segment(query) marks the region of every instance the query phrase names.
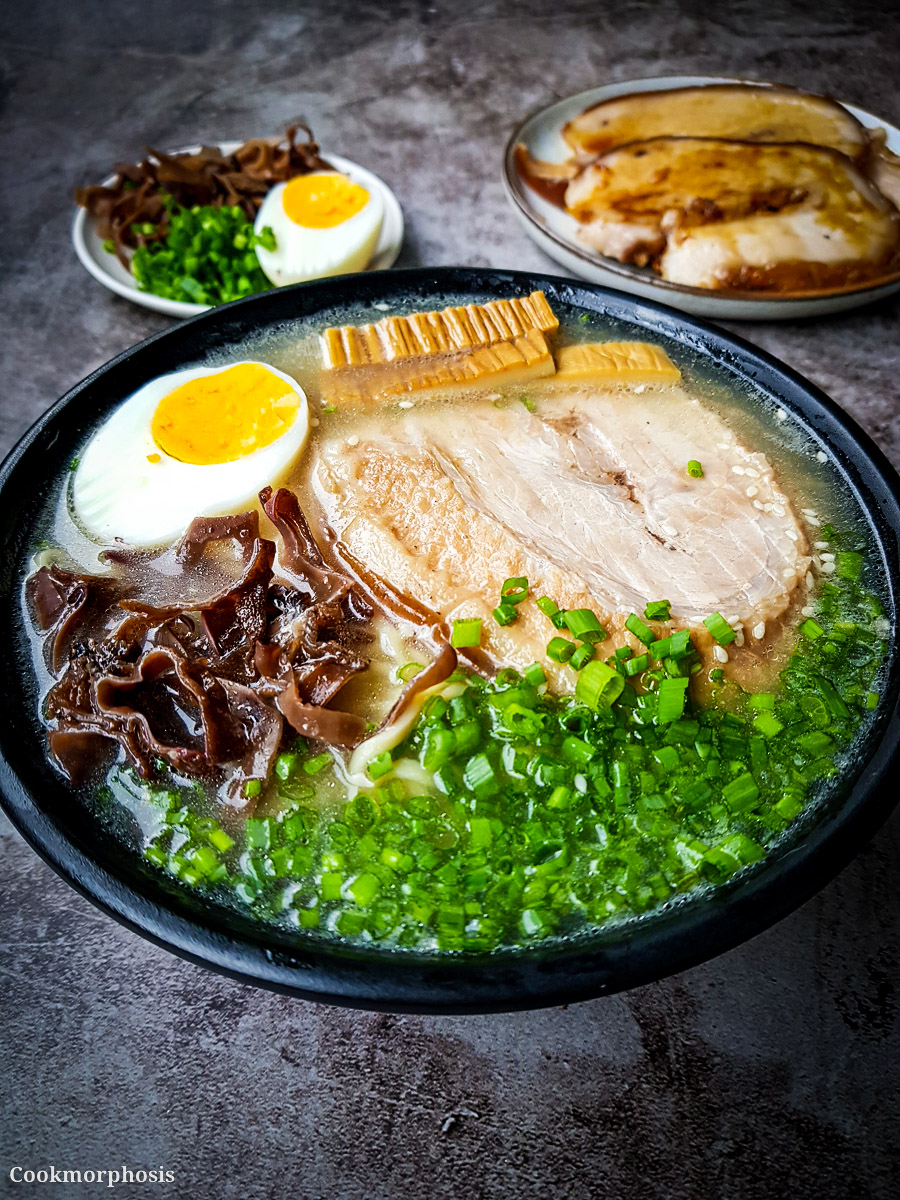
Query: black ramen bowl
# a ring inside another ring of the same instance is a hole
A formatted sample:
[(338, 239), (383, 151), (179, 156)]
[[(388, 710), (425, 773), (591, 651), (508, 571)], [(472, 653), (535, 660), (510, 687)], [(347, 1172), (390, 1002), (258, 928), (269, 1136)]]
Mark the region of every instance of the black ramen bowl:
[(88, 434), (115, 406), (154, 375), (170, 372), (276, 325), (348, 304), (365, 309), (378, 302), (435, 307), (461, 292), (482, 300), (543, 289), (551, 301), (631, 324), (637, 337), (666, 338), (739, 388), (748, 385), (777, 401), (833, 461), (842, 486), (854, 498), (885, 576), (885, 608), (895, 631), (900, 565), (900, 480), (868, 437), (824, 394), (771, 357), (730, 335), (672, 309), (584, 283), (516, 272), (441, 268), (358, 275), (277, 290), (208, 312), (136, 345), (77, 385), (31, 428), (0, 468), (0, 672), (0, 787), (6, 812), (31, 845), (63, 878), (118, 921), (171, 951), (240, 980), (315, 1000), (376, 1009), (462, 1013), (534, 1007), (610, 994), (666, 976), (724, 952), (765, 929), (803, 903), (839, 871), (883, 822), (899, 796), (896, 780), (900, 734), (900, 662), (894, 634), (878, 712), (860, 740), (854, 766), (764, 859), (713, 891), (687, 897), (674, 906), (606, 928), (575, 941), (463, 958), (342, 945), (266, 926), (180, 886), (129, 851), (96, 818), (50, 763), (37, 710), (31, 653), (23, 615), (22, 587), (47, 491)]

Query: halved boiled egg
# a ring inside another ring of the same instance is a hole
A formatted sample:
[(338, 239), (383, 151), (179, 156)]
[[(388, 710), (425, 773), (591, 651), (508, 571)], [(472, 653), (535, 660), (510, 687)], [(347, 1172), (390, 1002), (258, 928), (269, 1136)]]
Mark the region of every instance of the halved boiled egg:
[(255, 504), (258, 491), (267, 485), (276, 485), (300, 454), (309, 432), (308, 404), (303, 390), (290, 376), (261, 362), (243, 361), (224, 368), (190, 368), (156, 378), (125, 400), (96, 432), (82, 454), (74, 476), (72, 495), (75, 514), (88, 532), (107, 542), (118, 538), (140, 549), (170, 544), (183, 533), (194, 517), (243, 511)]
[(257, 235), (268, 225), (274, 233), (277, 247), (272, 251), (258, 245), (256, 253), (262, 269), (273, 285), (280, 286), (364, 269), (372, 258), (380, 233), (384, 212), (382, 197), (338, 172), (312, 172), (276, 185), (267, 194), (256, 217), (255, 228)]

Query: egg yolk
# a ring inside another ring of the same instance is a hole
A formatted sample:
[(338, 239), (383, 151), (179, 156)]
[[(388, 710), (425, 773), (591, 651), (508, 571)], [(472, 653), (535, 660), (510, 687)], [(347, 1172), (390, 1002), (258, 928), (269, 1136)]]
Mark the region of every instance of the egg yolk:
[(287, 183), (282, 194), (283, 211), (291, 221), (301, 226), (313, 228), (327, 228), (336, 226), (346, 221), (364, 208), (369, 199), (368, 191), (345, 176), (338, 174), (313, 174), (294, 177)]
[(271, 444), (289, 429), (299, 410), (299, 397), (283, 379), (259, 364), (240, 364), (214, 374), (190, 380), (163, 397), (155, 411), (152, 424), (152, 435), (156, 445), (170, 457), (187, 464), (210, 465), (235, 461)]

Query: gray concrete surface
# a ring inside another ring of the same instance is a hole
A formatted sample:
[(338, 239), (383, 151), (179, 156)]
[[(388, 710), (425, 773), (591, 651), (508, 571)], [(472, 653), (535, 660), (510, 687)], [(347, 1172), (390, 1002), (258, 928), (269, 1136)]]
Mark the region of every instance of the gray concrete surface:
[[(39, 1189), (9, 1182), (9, 1168), (165, 1167), (177, 1175), (171, 1187), (127, 1186), (126, 1194), (348, 1200), (625, 1197), (629, 1198), (890, 1197), (900, 1192), (897, 998), (900, 823), (897, 815), (854, 863), (813, 901), (754, 942), (689, 973), (617, 998), (543, 1012), (467, 1019), (377, 1016), (318, 1007), (237, 985), (182, 962), (116, 926), (58, 880), (4, 823), (2, 827), (2, 1115), (0, 1188), (25, 1196)], [(4, 450), (65, 389), (113, 354), (169, 322), (105, 293), (80, 268), (69, 247), (70, 187), (97, 178), (145, 141), (165, 146), (275, 132), (296, 116), (306, 116), (324, 144), (374, 168), (397, 190), (409, 223), (402, 264), (481, 264), (548, 269), (505, 207), (498, 175), (500, 150), (515, 119), (540, 103), (607, 80), (689, 71), (772, 78), (829, 91), (900, 122), (897, 31), (890, 5), (809, 3), (534, 2), (441, 5), (320, 2), (119, 4), (39, 0), (4, 7), (2, 23), (0, 441)], [(740, 331), (826, 388), (899, 463), (897, 303), (818, 322), (746, 326)], [(69, 1197), (109, 1195), (106, 1187), (63, 1185), (48, 1194)]]

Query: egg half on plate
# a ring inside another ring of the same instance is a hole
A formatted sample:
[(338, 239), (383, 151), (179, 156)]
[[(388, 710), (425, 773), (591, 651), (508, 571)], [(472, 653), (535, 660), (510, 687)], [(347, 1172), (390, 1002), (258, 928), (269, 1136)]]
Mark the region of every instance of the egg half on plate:
[(258, 236), (267, 225), (275, 235), (276, 249), (257, 246), (257, 254), (262, 270), (273, 284), (280, 286), (364, 269), (372, 259), (379, 237), (384, 216), (384, 205), (380, 194), (365, 188), (345, 174), (333, 171), (304, 174), (275, 186), (266, 194), (254, 224)]
[(88, 533), (104, 541), (120, 540), (139, 549), (168, 545), (181, 535), (195, 517), (238, 512), (253, 506), (262, 487), (277, 484), (301, 453), (310, 430), (307, 397), (294, 379), (261, 362), (243, 361), (223, 367), (184, 369), (152, 380), (123, 402), (93, 436), (81, 456), (73, 478), (72, 499), (76, 516)]

